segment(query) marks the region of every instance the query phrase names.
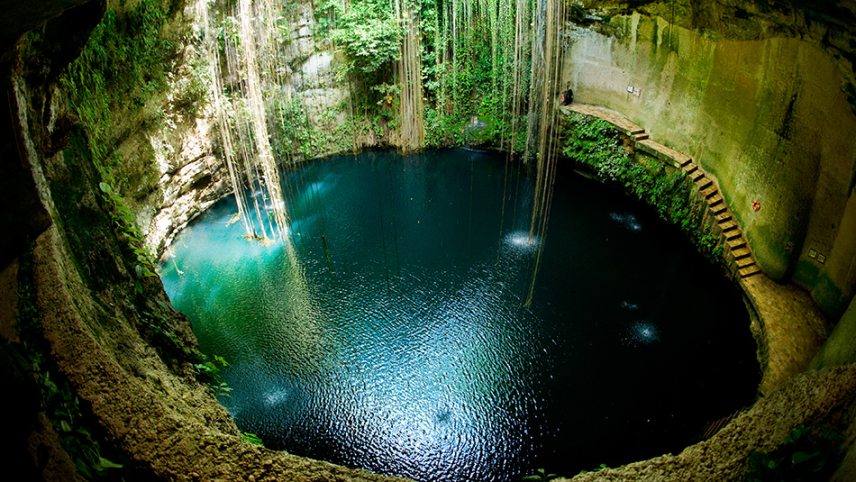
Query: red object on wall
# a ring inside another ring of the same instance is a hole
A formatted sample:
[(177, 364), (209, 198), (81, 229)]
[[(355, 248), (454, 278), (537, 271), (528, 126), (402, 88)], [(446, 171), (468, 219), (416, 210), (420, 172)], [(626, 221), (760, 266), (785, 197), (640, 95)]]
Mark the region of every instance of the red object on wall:
[(753, 211), (757, 212), (760, 210), (761, 206), (761, 204), (759, 200), (753, 200), (751, 204)]

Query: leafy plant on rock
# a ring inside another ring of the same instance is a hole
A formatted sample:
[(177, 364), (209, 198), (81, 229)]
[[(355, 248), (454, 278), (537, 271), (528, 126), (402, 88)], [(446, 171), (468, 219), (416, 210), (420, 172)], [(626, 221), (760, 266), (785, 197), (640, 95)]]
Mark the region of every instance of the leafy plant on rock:
[(223, 397), (227, 397), (231, 395), (232, 388), (226, 382), (222, 380), (222, 369), (230, 365), (222, 356), (216, 355), (210, 358), (202, 354), (202, 359), (200, 363), (195, 364), (195, 368), (202, 378), (206, 380), (214, 393), (219, 396)]
[(349, 60), (346, 66), (349, 72), (360, 74), (375, 74), (399, 58), (402, 30), (386, 3), (375, 0), (361, 0), (353, 2), (337, 21), (337, 27), (333, 34), (333, 38), (336, 43), (344, 48)]
[(845, 436), (827, 426), (814, 431), (801, 425), (792, 429), (782, 445), (776, 450), (769, 452), (755, 451), (750, 456), (746, 476), (747, 482), (778, 481), (803, 481), (828, 480), (836, 468), (842, 455), (839, 448)]
[(670, 169), (658, 160), (637, 155), (634, 159), (624, 147), (621, 133), (608, 122), (594, 117), (576, 114), (567, 117), (565, 133), (566, 139), (563, 154), (574, 161), (591, 168), (600, 180), (619, 184), (628, 192), (656, 209), (660, 217), (679, 227), (693, 239), (700, 252), (712, 259), (717, 259), (722, 252), (719, 237), (710, 234), (710, 227), (703, 224), (703, 210), (694, 207), (691, 203), (693, 184), (680, 170)]
[(259, 436), (254, 433), (246, 432), (241, 432), (241, 439), (245, 442), (255, 445), (263, 446), (263, 440)]

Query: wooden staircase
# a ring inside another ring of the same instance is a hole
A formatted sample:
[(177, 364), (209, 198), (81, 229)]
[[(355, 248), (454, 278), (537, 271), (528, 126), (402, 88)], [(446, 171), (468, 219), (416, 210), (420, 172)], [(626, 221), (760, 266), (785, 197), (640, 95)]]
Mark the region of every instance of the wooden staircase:
[(745, 278), (761, 272), (753, 256), (741, 229), (724, 199), (717, 185), (691, 157), (653, 141), (643, 128), (633, 123), (617, 112), (595, 106), (580, 104), (570, 104), (572, 105), (559, 108), (566, 113), (570, 111), (597, 117), (610, 123), (630, 138), (636, 149), (682, 170), (695, 184), (698, 195), (708, 206), (721, 231), (727, 250), (724, 256), (740, 278)]

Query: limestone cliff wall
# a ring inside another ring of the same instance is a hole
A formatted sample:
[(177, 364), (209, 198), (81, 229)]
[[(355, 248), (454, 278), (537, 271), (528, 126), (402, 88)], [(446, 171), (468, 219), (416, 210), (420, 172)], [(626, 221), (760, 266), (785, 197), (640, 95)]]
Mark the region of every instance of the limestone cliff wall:
[[(856, 156), (856, 116), (842, 90), (841, 67), (830, 54), (814, 41), (780, 36), (755, 40), (724, 39), (636, 13), (612, 18), (603, 29), (575, 28), (567, 36), (571, 46), (565, 61), (565, 83), (574, 89), (577, 102), (597, 104), (619, 111), (646, 128), (654, 138), (694, 157), (715, 178), (746, 234), (760, 265), (774, 280), (793, 280), (805, 286), (827, 313), (837, 317), (847, 305), (856, 287), (856, 202), (853, 193)], [(752, 201), (759, 200), (762, 208), (757, 212), (752, 209)]]
[[(158, 254), (162, 254), (175, 235), (192, 220), (219, 199), (232, 192), (221, 149), (216, 115), (211, 105), (211, 93), (197, 100), (192, 110), (175, 94), (208, 67), (201, 40), (197, 2), (187, 1), (181, 14), (186, 21), (172, 32), (164, 32), (183, 44), (166, 96), (162, 100), (162, 118), (155, 128), (141, 129), (122, 140), (119, 148), (126, 162), (119, 167), (120, 174), (132, 181), (122, 193), (131, 199), (148, 246)], [(348, 103), (350, 93), (346, 85), (336, 82), (335, 75), (341, 60), (337, 58), (330, 44), (314, 39), (315, 20), (311, 2), (298, 2), (287, 5), (284, 25), (290, 40), (284, 48), (283, 64), (285, 84), (279, 87), (290, 93), (300, 107), (311, 128), (308, 132), (313, 157), (323, 157), (343, 150), (341, 140), (317, 134), (335, 132), (337, 128), (349, 122)], [(289, 155), (298, 160), (305, 158), (307, 154), (297, 149)], [(209, 83), (210, 79), (202, 74), (202, 82)]]

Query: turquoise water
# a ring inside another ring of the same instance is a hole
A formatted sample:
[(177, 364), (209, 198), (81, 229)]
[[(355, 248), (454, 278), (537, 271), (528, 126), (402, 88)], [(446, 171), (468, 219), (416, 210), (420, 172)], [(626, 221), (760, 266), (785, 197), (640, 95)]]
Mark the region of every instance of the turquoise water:
[[(234, 199), (223, 199), (178, 236), (161, 271), (164, 285), (175, 306), (189, 317), (204, 352), (223, 356), (232, 363), (222, 374), (234, 391), (222, 400), (242, 430), (258, 434), (270, 447), (351, 466), (428, 481), (512, 481), (541, 467), (564, 474), (676, 451), (695, 441), (707, 423), (753, 401), (759, 375), (748, 317), (739, 292), (674, 229), (660, 222), (648, 208), (596, 182), (560, 170), (547, 239), (530, 239), (528, 231), (532, 178), (497, 154), (445, 149), (406, 157), (384, 151), (311, 162), (283, 176), (291, 217), (292, 254), (281, 244), (266, 246), (243, 239), (241, 222), (233, 223)], [(532, 306), (524, 307), (536, 248), (544, 250)]]

